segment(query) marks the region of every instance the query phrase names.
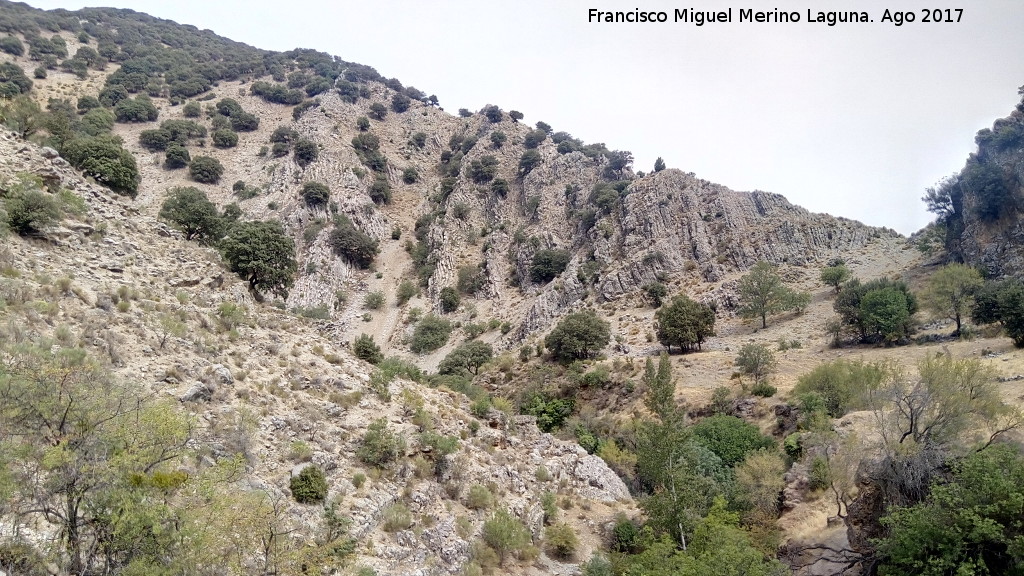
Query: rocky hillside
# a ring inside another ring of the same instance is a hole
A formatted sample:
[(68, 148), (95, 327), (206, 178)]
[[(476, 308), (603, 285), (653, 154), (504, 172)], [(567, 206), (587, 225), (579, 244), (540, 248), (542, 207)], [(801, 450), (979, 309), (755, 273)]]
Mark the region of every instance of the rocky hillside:
[(1024, 214), (1022, 210), (1024, 195), (1024, 99), (1008, 117), (996, 120), (991, 129), (980, 130), (975, 139), (978, 146), (977, 152), (969, 157), (963, 169), (930, 189), (925, 198), (930, 210), (938, 215), (937, 224), (944, 229), (946, 248), (953, 257), (985, 270), (993, 277), (1013, 276), (1019, 278), (1024, 272), (1024, 243)]

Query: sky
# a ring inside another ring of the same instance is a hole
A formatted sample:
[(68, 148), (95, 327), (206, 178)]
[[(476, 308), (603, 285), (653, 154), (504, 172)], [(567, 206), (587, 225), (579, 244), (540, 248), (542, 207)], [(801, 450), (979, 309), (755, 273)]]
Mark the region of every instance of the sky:
[[(806, 208), (912, 234), (932, 220), (920, 199), (926, 188), (960, 169), (974, 148), (974, 133), (1013, 111), (1024, 76), (1024, 2), (1017, 0), (960, 0), (937, 2), (894, 0), (631, 0), (516, 0), (373, 0), (248, 0), (100, 1), (27, 0), (38, 8), (122, 7), (211, 30), (223, 36), (268, 50), (312, 48), (376, 68), (381, 74), (439, 97), (441, 106), (453, 114), (461, 107), (476, 111), (488, 103), (523, 112), (527, 123), (546, 122), (587, 142), (603, 142), (611, 149), (632, 151), (635, 169), (649, 171), (659, 156), (669, 165), (736, 190), (777, 192)], [(588, 22), (589, 11), (665, 11), (665, 23)], [(677, 9), (701, 12), (732, 10), (732, 22), (697, 24), (673, 21)], [(797, 12), (800, 22), (740, 22), (740, 9)], [(863, 10), (874, 22), (826, 24), (817, 12)], [(923, 22), (926, 4), (962, 10), (958, 22)], [(886, 12), (913, 12), (915, 22), (882, 22)]]

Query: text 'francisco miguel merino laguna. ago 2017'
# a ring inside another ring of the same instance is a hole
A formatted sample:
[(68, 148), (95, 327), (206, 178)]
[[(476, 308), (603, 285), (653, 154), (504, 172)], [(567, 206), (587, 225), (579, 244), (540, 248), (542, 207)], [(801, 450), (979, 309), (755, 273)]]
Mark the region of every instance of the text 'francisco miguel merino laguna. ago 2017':
[[(674, 22), (689, 23), (699, 26), (714, 23), (817, 23), (832, 26), (849, 23), (869, 23), (874, 21), (867, 11), (818, 11), (806, 10), (806, 19), (800, 11), (737, 9), (729, 8), (725, 10), (713, 11), (696, 10), (691, 8), (676, 9), (671, 13), (663, 11), (646, 11), (638, 9), (631, 11), (603, 11), (592, 8), (588, 10), (588, 22), (599, 23), (653, 23)], [(959, 22), (963, 13), (962, 9), (948, 10), (922, 10), (922, 18), (919, 22), (941, 22), (950, 23)], [(880, 18), (880, 22), (889, 23), (899, 26), (916, 20), (914, 12), (887, 11)]]

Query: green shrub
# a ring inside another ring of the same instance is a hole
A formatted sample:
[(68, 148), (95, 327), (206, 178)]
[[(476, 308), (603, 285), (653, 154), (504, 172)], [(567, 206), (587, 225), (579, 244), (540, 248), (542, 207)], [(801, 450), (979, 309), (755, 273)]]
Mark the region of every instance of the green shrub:
[(190, 101), (183, 106), (182, 111), (184, 117), (189, 118), (198, 118), (201, 114), (201, 107), (198, 102)]
[(382, 517), (382, 529), (386, 532), (395, 532), (407, 529), (412, 525), (412, 515), (408, 507), (400, 502), (396, 502), (384, 510)]
[(292, 286), (297, 269), (294, 241), (285, 232), (283, 227), (279, 221), (235, 222), (221, 244), (221, 250), (232, 271), (238, 273), (240, 277), (248, 281), (250, 289), (254, 291), (269, 291), (281, 297), (287, 297), (288, 289)]
[(468, 371), (478, 375), (479, 368), (493, 357), (493, 349), (491, 345), (477, 340), (470, 340), (460, 345), (445, 357), (438, 366), (438, 374), (458, 374)]
[(379, 291), (372, 291), (367, 293), (364, 299), (363, 305), (365, 309), (372, 310), (378, 310), (382, 308), (385, 300), (383, 292)]
[(417, 170), (413, 167), (409, 167), (403, 170), (402, 178), (403, 182), (407, 184), (412, 184), (418, 181), (419, 175)]
[(231, 148), (237, 146), (238, 142), (238, 134), (232, 130), (228, 129), (220, 129), (222, 130), (217, 130), (212, 133), (212, 138), (214, 146), (221, 148)]
[(564, 271), (571, 259), (571, 255), (567, 250), (555, 249), (543, 249), (536, 252), (532, 258), (529, 270), (531, 281), (538, 283), (546, 283), (553, 279)]
[(423, 132), (417, 132), (412, 135), (411, 139), (411, 143), (416, 147), (421, 149), (425, 146), (427, 135)]
[(391, 200), (391, 188), (386, 178), (378, 176), (370, 186), (368, 193), (372, 201), (377, 204), (388, 204)]
[(533, 149), (538, 147), (547, 137), (547, 133), (542, 130), (532, 130), (524, 138), (524, 146), (528, 149)]
[(411, 104), (411, 99), (404, 94), (396, 93), (391, 97), (391, 108), (397, 113), (402, 113), (408, 110)]
[(461, 299), (458, 292), (455, 288), (449, 286), (441, 289), (439, 296), (439, 302), (440, 308), (443, 313), (451, 313), (458, 309), (461, 302)]
[(118, 102), (114, 109), (114, 113), (117, 121), (125, 123), (134, 123), (154, 121), (158, 118), (158, 112), (155, 106), (147, 95), (140, 95), (133, 99), (125, 99)]
[(75, 137), (65, 145), (61, 151), (64, 158), (74, 166), (116, 192), (135, 198), (140, 180), (138, 168), (134, 156), (122, 147), (119, 140), (111, 135)]
[(417, 324), (410, 342), (410, 350), (416, 353), (424, 353), (433, 351), (443, 346), (448, 341), (452, 328), (451, 323), (444, 319), (433, 315), (428, 315)]
[(310, 465), (303, 468), (299, 474), (291, 478), (289, 487), (296, 502), (303, 504), (311, 504), (320, 503), (324, 501), (327, 495), (328, 489), (327, 481), (323, 472), (320, 468), (314, 465)]
[(866, 408), (867, 395), (869, 391), (878, 387), (887, 375), (888, 371), (885, 365), (840, 359), (820, 364), (808, 373), (801, 376), (793, 390), (793, 395), (797, 397), (816, 392), (821, 398), (826, 412), (831, 418), (840, 418), (851, 410)]
[(190, 155), (187, 148), (176, 142), (172, 142), (167, 147), (165, 155), (165, 167), (169, 169), (175, 169), (187, 167), (191, 160)]
[(368, 426), (356, 455), (359, 460), (367, 464), (380, 467), (396, 460), (404, 450), (404, 441), (398, 436), (388, 429), (387, 421), (384, 417), (375, 421)]
[(358, 358), (375, 365), (382, 361), (384, 357), (379, 347), (374, 341), (372, 337), (364, 333), (352, 341), (352, 347), (354, 355)]
[(466, 506), (471, 509), (476, 510), (481, 510), (490, 508), (493, 501), (493, 496), (486, 486), (479, 484), (473, 484), (468, 490), (466, 498)]
[(704, 419), (694, 425), (691, 429), (696, 439), (719, 457), (726, 466), (732, 466), (743, 461), (747, 454), (762, 448), (772, 448), (776, 445), (773, 439), (763, 435), (757, 427), (734, 416), (722, 415), (715, 415)]
[(751, 392), (754, 396), (765, 397), (765, 398), (774, 396), (777, 392), (777, 388), (765, 382), (759, 382), (752, 387)]
[(22, 56), (24, 53), (24, 45), (20, 39), (15, 36), (4, 36), (0, 41), (0, 50), (8, 54), (15, 56)]
[(502, 197), (506, 196), (509, 190), (509, 185), (507, 181), (500, 178), (495, 178), (491, 183), (491, 190), (497, 195)]
[(501, 122), (503, 118), (503, 114), (500, 108), (496, 106), (492, 105), (486, 105), (480, 112), (487, 118), (489, 122), (493, 123), (497, 123)]
[(170, 190), (159, 211), (159, 217), (169, 222), (184, 233), (186, 240), (195, 240), (204, 244), (209, 244), (217, 241), (224, 230), (224, 223), (219, 214), (217, 208), (208, 198), (206, 193), (194, 187), (177, 187)]
[(542, 162), (542, 158), (539, 152), (534, 149), (530, 149), (523, 154), (518, 165), (520, 176), (524, 177), (532, 171), (537, 166)]
[(748, 343), (742, 347), (735, 360), (735, 364), (743, 373), (753, 377), (756, 383), (763, 383), (767, 378), (769, 373), (775, 369), (776, 363), (775, 357), (772, 351), (762, 344)]
[(240, 132), (248, 132), (257, 130), (259, 125), (259, 118), (253, 114), (245, 112), (240, 112), (235, 114), (230, 115), (230, 126), (232, 130)]
[(488, 520), (484, 522), (482, 530), (483, 541), (499, 555), (499, 563), (503, 563), (507, 554), (523, 551), (530, 543), (530, 533), (524, 525), (507, 511), (503, 509), (498, 511)]
[(403, 280), (398, 286), (396, 294), (396, 301), (398, 306), (404, 306), (409, 300), (417, 295), (419, 291), (415, 284), (408, 280)]
[(316, 143), (306, 139), (299, 139), (294, 145), (294, 157), (296, 162), (300, 167), (304, 168), (309, 164), (317, 160), (319, 153), (319, 149)]
[(497, 131), (492, 132), (490, 136), (490, 140), (494, 148), (501, 148), (507, 140), (507, 136), (504, 132), (495, 130)]
[(193, 180), (201, 183), (214, 184), (218, 183), (224, 171), (223, 167), (217, 159), (207, 156), (198, 156), (191, 161), (189, 165), (189, 173)]
[(329, 242), (333, 250), (341, 256), (346, 258), (358, 267), (365, 269), (371, 265), (378, 252), (378, 242), (355, 227), (353, 223), (345, 215), (338, 215), (335, 220), (335, 225), (329, 237)]
[(579, 541), (573, 529), (567, 523), (558, 523), (548, 527), (545, 531), (545, 542), (550, 553), (556, 558), (563, 560), (570, 560), (574, 555), (579, 545)]
[(566, 315), (545, 338), (544, 344), (556, 359), (567, 361), (587, 358), (592, 354), (607, 345), (610, 339), (610, 327), (609, 323), (597, 317), (593, 311), (585, 311)]
[(327, 205), (330, 199), (330, 191), (327, 185), (319, 182), (306, 182), (301, 189), (301, 196), (307, 205), (313, 207), (321, 207)]
[(382, 104), (378, 102), (374, 102), (374, 103), (370, 105), (369, 112), (369, 116), (376, 120), (381, 121), (386, 117), (387, 113), (387, 107)]

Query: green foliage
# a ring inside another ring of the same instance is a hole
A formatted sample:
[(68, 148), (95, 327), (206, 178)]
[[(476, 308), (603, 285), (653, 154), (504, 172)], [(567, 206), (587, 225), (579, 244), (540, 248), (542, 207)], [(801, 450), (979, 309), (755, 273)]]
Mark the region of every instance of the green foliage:
[(364, 308), (368, 310), (378, 310), (383, 307), (385, 298), (383, 292), (379, 291), (371, 291), (366, 294), (363, 304)]
[(0, 38), (0, 50), (8, 54), (15, 56), (22, 56), (24, 53), (24, 46), (20, 39), (15, 36), (8, 36), (10, 35)]
[(1024, 502), (1024, 463), (1018, 447), (1004, 444), (992, 446), (956, 462), (948, 480), (933, 483), (929, 496), (925, 501), (910, 507), (892, 507), (881, 520), (889, 533), (877, 542), (881, 562), (880, 573), (893, 576), (910, 575), (934, 576), (980, 574), (1020, 574), (1024, 561), (1024, 528), (1021, 523), (1021, 507)]
[(322, 207), (327, 205), (330, 200), (330, 190), (328, 186), (322, 183), (313, 181), (304, 183), (300, 193), (307, 206), (313, 207)]
[(154, 121), (158, 118), (158, 112), (155, 106), (147, 95), (140, 95), (133, 99), (125, 99), (118, 102), (114, 108), (114, 113), (117, 121), (124, 123), (136, 123)]
[(184, 168), (190, 163), (191, 159), (190, 155), (186, 147), (173, 141), (167, 146), (165, 156), (165, 168), (172, 169)]
[(601, 319), (591, 310), (566, 315), (545, 338), (544, 342), (547, 349), (551, 351), (554, 358), (564, 361), (569, 361), (587, 358), (607, 345), (610, 339), (610, 327), (609, 323)]
[(498, 159), (491, 155), (486, 155), (477, 160), (473, 160), (467, 170), (467, 174), (474, 183), (481, 184), (489, 182), (496, 176), (499, 163)]
[(282, 297), (287, 297), (288, 289), (292, 286), (297, 269), (294, 241), (285, 232), (279, 221), (253, 221), (251, 222), (239, 222), (231, 227), (221, 246), (223, 254), (231, 270), (249, 282), (250, 289), (258, 293), (268, 291)]
[(532, 258), (529, 270), (531, 281), (538, 283), (547, 283), (563, 272), (571, 259), (571, 255), (567, 250), (557, 249), (543, 249), (537, 251)]
[(547, 137), (547, 133), (542, 130), (534, 130), (527, 133), (527, 134), (524, 138), (524, 146), (528, 149), (533, 149), (538, 147)]
[(839, 264), (834, 266), (829, 266), (823, 269), (820, 274), (820, 280), (825, 284), (833, 287), (836, 293), (841, 292), (842, 284), (848, 280), (852, 275), (851, 271), (843, 264)]
[(461, 303), (461, 298), (458, 292), (455, 288), (449, 286), (441, 289), (439, 293), (439, 305), (442, 313), (451, 313), (458, 309), (458, 308)]
[(552, 556), (561, 560), (568, 560), (573, 558), (579, 545), (579, 540), (571, 526), (565, 523), (557, 523), (550, 526), (545, 529), (545, 543)]
[(669, 349), (674, 345), (684, 349), (690, 349), (696, 346), (699, 350), (707, 337), (714, 335), (715, 314), (709, 305), (693, 301), (684, 294), (675, 297), (668, 306), (661, 307), (655, 314), (657, 323), (656, 332), (658, 341)]
[(520, 177), (524, 177), (528, 174), (542, 162), (542, 157), (538, 151), (534, 149), (526, 151), (521, 157), (518, 166)]
[(654, 173), (659, 172), (665, 169), (666, 165), (662, 157), (658, 157), (655, 162), (654, 167)]
[(776, 445), (773, 439), (762, 434), (757, 427), (737, 417), (725, 415), (715, 415), (704, 419), (693, 426), (692, 430), (694, 437), (722, 459), (723, 464), (730, 467), (744, 460), (748, 454), (762, 448), (772, 448)]
[(419, 179), (419, 174), (415, 167), (408, 167), (403, 170), (402, 177), (402, 181), (407, 184), (412, 184), (416, 183)]
[(317, 144), (307, 139), (300, 139), (294, 143), (293, 153), (296, 162), (300, 167), (304, 168), (311, 163), (317, 160), (319, 153), (319, 148)]
[(4, 62), (0, 64), (0, 98), (13, 98), (21, 94), (26, 94), (31, 90), (33, 83), (25, 74), (23, 69), (19, 66), (11, 62)]
[(63, 157), (86, 175), (91, 176), (114, 191), (134, 198), (137, 193), (140, 177), (138, 168), (134, 156), (129, 152), (121, 147), (119, 140), (111, 136), (95, 136), (77, 136), (65, 144), (61, 151)]
[(382, 104), (378, 102), (375, 102), (370, 105), (369, 112), (369, 116), (376, 120), (381, 121), (386, 117), (387, 113), (387, 108)]
[(374, 341), (372, 337), (366, 334), (362, 334), (352, 341), (352, 349), (355, 356), (371, 364), (377, 364), (385, 358), (379, 347)]
[(378, 252), (378, 242), (357, 228), (347, 216), (340, 215), (335, 218), (334, 227), (329, 236), (329, 242), (333, 250), (341, 256), (346, 258), (358, 267), (365, 269), (371, 265)]
[(503, 564), (505, 559), (508, 554), (522, 551), (531, 542), (529, 530), (521, 522), (504, 509), (496, 511), (492, 517), (483, 523), (482, 532), (483, 541), (499, 555), (499, 563)]
[(373, 202), (377, 204), (388, 204), (391, 200), (391, 188), (386, 178), (378, 175), (371, 184), (368, 191), (368, 194)]
[(677, 416), (674, 397), (675, 385), (671, 373), (671, 363), (667, 354), (663, 352), (659, 357), (658, 366), (656, 371), (653, 362), (650, 358), (646, 361), (643, 382), (647, 389), (644, 401), (646, 407), (664, 422), (668, 422)]
[(654, 307), (657, 308), (661, 306), (665, 297), (668, 293), (667, 287), (663, 284), (659, 282), (654, 282), (644, 286), (643, 289), (645, 295)]
[(286, 105), (295, 105), (299, 104), (305, 99), (305, 95), (303, 91), (296, 89), (289, 90), (287, 87), (281, 84), (275, 84), (263, 81), (256, 81), (251, 84), (250, 91), (252, 94), (272, 103), (276, 103)]
[(489, 138), (492, 144), (495, 149), (502, 147), (507, 140), (507, 136), (504, 132), (496, 130), (490, 134)]
[(1014, 193), (1013, 176), (1004, 172), (1003, 168), (996, 164), (973, 159), (969, 161), (960, 174), (959, 182), (962, 190), (973, 199), (972, 210), (977, 217), (984, 222), (993, 222), (1016, 211), (1017, 207)]
[(357, 458), (364, 463), (378, 467), (384, 466), (396, 460), (404, 452), (404, 440), (389, 429), (386, 418), (381, 418), (371, 423), (368, 427), (356, 452)]
[(218, 213), (217, 207), (208, 199), (206, 193), (194, 187), (177, 187), (170, 190), (160, 209), (159, 216), (183, 232), (187, 240), (195, 240), (203, 244), (211, 244), (217, 241), (224, 230), (224, 223)]
[(301, 470), (299, 474), (291, 477), (289, 487), (293, 497), (299, 504), (313, 504), (322, 503), (325, 499), (327, 495), (328, 489), (326, 478), (322, 470), (318, 466), (312, 465), (307, 465)]
[(184, 105), (182, 109), (182, 113), (185, 118), (196, 118), (200, 117), (201, 113), (201, 107), (198, 102), (190, 101)]
[(550, 432), (560, 427), (573, 413), (575, 409), (575, 401), (571, 397), (561, 398), (537, 391), (533, 391), (525, 394), (520, 403), (520, 413), (537, 417), (537, 426), (541, 431)]
[(433, 351), (441, 347), (446, 344), (451, 333), (452, 327), (451, 323), (444, 319), (431, 314), (426, 316), (417, 324), (410, 342), (410, 350), (416, 353), (424, 353)]
[(862, 341), (881, 340), (889, 342), (896, 341), (906, 336), (911, 328), (911, 318), (917, 310), (917, 299), (903, 282), (882, 278), (862, 284), (856, 279), (847, 282), (835, 301), (833, 307), (840, 316), (842, 324), (855, 328)]
[(1024, 347), (1024, 285), (1019, 280), (1008, 279), (1000, 282), (989, 282), (982, 286), (975, 295), (974, 304), (971, 310), (971, 317), (974, 322), (983, 324), (997, 322), (1001, 323), (1018, 348)]
[(509, 190), (509, 185), (507, 181), (501, 178), (495, 178), (491, 183), (491, 191), (497, 195), (503, 197), (507, 195)]
[(408, 301), (419, 293), (419, 290), (415, 284), (408, 280), (403, 280), (399, 285), (397, 289), (396, 296), (397, 306), (404, 306)]
[(878, 388), (889, 373), (889, 368), (881, 364), (840, 359), (820, 364), (810, 372), (801, 376), (793, 391), (794, 396), (801, 396), (812, 393), (817, 394), (821, 397), (824, 408), (830, 418), (840, 418), (849, 411), (867, 408), (867, 396), (870, 391)]
[(212, 134), (213, 145), (220, 148), (231, 148), (237, 146), (238, 142), (238, 135), (235, 131), (228, 129), (223, 129), (219, 130), (215, 130)]
[(962, 327), (962, 319), (967, 313), (973, 301), (974, 294), (983, 284), (982, 277), (976, 269), (957, 263), (953, 263), (944, 267), (931, 276), (921, 299), (924, 306), (937, 316), (952, 319), (956, 324), (954, 335), (959, 335)]
[(751, 343), (747, 343), (741, 349), (738, 354), (734, 364), (744, 373), (754, 378), (755, 383), (763, 383), (767, 378), (768, 374), (774, 371), (777, 364), (774, 354), (770, 349), (761, 344)]
[(503, 114), (500, 108), (494, 105), (488, 105), (481, 109), (481, 113), (485, 116), (489, 122), (493, 123), (497, 123), (501, 122), (503, 118)]
[(54, 196), (39, 189), (38, 183), (30, 179), (20, 178), (16, 184), (8, 184), (4, 190), (0, 190), (0, 208), (0, 217), (6, 211), (6, 222), (2, 223), (9, 229), (20, 235), (25, 236), (37, 233), (60, 220), (62, 214), (60, 203)]
[(197, 182), (209, 184), (214, 184), (218, 183), (224, 171), (222, 164), (215, 158), (207, 156), (198, 156), (189, 163), (189, 171), (191, 178)]
[(412, 525), (413, 521), (411, 512), (407, 506), (400, 502), (396, 502), (384, 510), (382, 514), (382, 529), (386, 532), (390, 533), (408, 529)]
[(763, 328), (767, 326), (766, 317), (795, 307), (796, 302), (792, 291), (783, 284), (781, 279), (778, 275), (775, 267), (764, 261), (759, 261), (754, 265), (749, 273), (741, 277), (739, 285), (739, 295), (741, 302), (740, 315), (745, 318), (761, 318)]
[(427, 137), (426, 133), (420, 131), (413, 134), (410, 141), (417, 148), (421, 149), (425, 146)]
[(396, 93), (391, 97), (391, 108), (397, 113), (402, 113), (408, 110), (411, 104), (411, 99), (404, 94)]

